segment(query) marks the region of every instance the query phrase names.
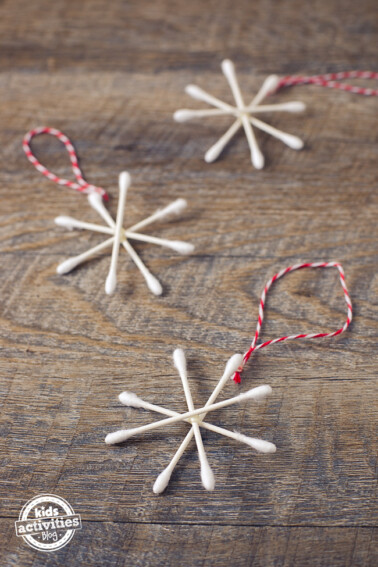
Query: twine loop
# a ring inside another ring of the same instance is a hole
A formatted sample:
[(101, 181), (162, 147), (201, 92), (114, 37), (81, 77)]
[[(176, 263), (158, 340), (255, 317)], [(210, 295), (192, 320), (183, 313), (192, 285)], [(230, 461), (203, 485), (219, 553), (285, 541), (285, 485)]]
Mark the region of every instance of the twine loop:
[[(106, 200), (108, 200), (108, 196), (106, 192), (103, 188), (88, 183), (85, 179), (83, 173), (80, 168), (76, 152), (71, 142), (67, 136), (60, 131), (54, 128), (44, 127), (39, 127), (31, 130), (24, 136), (23, 143), (23, 149), (29, 161), (33, 164), (36, 169), (46, 177), (59, 185), (65, 186), (85, 194), (98, 193)], [(59, 139), (64, 145), (69, 155), (73, 172), (77, 182), (71, 181), (56, 175), (49, 170), (36, 158), (31, 149), (30, 143), (33, 137), (43, 134), (47, 134), (52, 135)]]

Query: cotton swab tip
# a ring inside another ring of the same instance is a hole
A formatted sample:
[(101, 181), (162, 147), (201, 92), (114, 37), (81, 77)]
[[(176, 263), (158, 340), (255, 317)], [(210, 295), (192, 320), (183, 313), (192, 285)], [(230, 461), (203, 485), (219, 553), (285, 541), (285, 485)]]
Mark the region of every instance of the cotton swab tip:
[(115, 270), (111, 270), (108, 275), (106, 280), (105, 287), (105, 292), (109, 295), (113, 294), (115, 290), (117, 281), (116, 274)]
[(221, 66), (223, 72), (225, 76), (229, 76), (234, 74), (235, 73), (235, 69), (234, 65), (232, 61), (228, 59), (226, 59), (222, 61)]
[(195, 99), (200, 100), (202, 100), (202, 92), (203, 92), (201, 88), (195, 85), (191, 84), (190, 84), (185, 87), (185, 92), (190, 96)]
[(253, 166), (257, 169), (263, 169), (265, 160), (264, 161), (264, 157), (260, 151), (252, 151), (251, 154), (251, 159)]
[(306, 104), (300, 101), (294, 101), (292, 102), (287, 102), (285, 106), (287, 111), (295, 113), (303, 112), (306, 108)]
[(171, 212), (173, 212), (177, 214), (182, 212), (187, 206), (187, 204), (188, 204), (186, 200), (182, 198), (179, 198), (170, 205), (172, 205), (172, 209)]
[(230, 376), (230, 377), (242, 366), (243, 362), (243, 356), (240, 354), (234, 354), (228, 361), (225, 368), (224, 375)]
[(91, 206), (96, 210), (99, 206), (102, 207), (103, 207), (103, 203), (102, 198), (100, 194), (96, 192), (93, 192), (88, 195), (88, 200)]
[(189, 120), (194, 117), (193, 116), (193, 112), (191, 110), (187, 109), (179, 109), (174, 113), (173, 117), (175, 121), (181, 123)]
[(172, 214), (180, 214), (187, 206), (187, 202), (184, 198), (179, 198), (168, 205), (158, 213), (162, 216), (159, 218), (163, 218), (167, 217)]
[(203, 485), (205, 489), (209, 491), (213, 491), (215, 487), (215, 480), (214, 475), (207, 461), (201, 463), (201, 480)]
[(181, 374), (182, 374), (186, 375), (187, 371), (185, 354), (183, 350), (179, 348), (175, 350), (173, 354), (173, 358), (174, 364), (181, 376)]
[(265, 79), (264, 84), (264, 89), (267, 93), (275, 90), (278, 85), (280, 78), (276, 75), (270, 75)]
[(134, 393), (125, 391), (118, 395), (120, 401), (123, 405), (136, 408), (139, 408), (143, 407), (142, 402), (142, 400)]
[(159, 296), (163, 293), (163, 289), (159, 281), (150, 273), (145, 273), (145, 278), (147, 285), (150, 290), (154, 295)]
[(74, 269), (77, 265), (77, 261), (76, 260), (72, 258), (73, 259), (68, 259), (64, 261), (57, 266), (56, 271), (59, 275), (63, 275), (68, 273)]
[(168, 467), (160, 473), (155, 482), (153, 486), (153, 492), (156, 494), (161, 494), (165, 490), (169, 483), (171, 475), (171, 471), (169, 467)]
[(258, 451), (264, 453), (275, 453), (277, 449), (275, 444), (272, 443), (267, 441), (258, 439), (254, 439), (254, 448)]
[(302, 140), (296, 136), (290, 134), (286, 134), (282, 136), (282, 141), (283, 141), (291, 148), (297, 150), (299, 150), (303, 148), (304, 144)]
[(180, 241), (171, 241), (169, 247), (179, 253), (183, 255), (187, 255), (191, 254), (194, 250), (194, 248), (195, 248), (193, 244)]
[(211, 163), (215, 161), (218, 158), (219, 154), (219, 149), (217, 145), (213, 145), (205, 154), (204, 159), (206, 162), (207, 163)]
[(122, 171), (119, 175), (119, 184), (120, 190), (125, 191), (127, 190), (131, 183), (131, 178), (130, 174), (126, 171)]
[(242, 394), (241, 395), (242, 399), (254, 399), (255, 401), (259, 401), (263, 399), (272, 393), (272, 388), (268, 385), (261, 385), (246, 392)]
[(108, 444), (115, 444), (120, 443), (126, 440), (133, 435), (132, 430), (121, 430), (108, 434), (105, 438), (105, 443)]
[(68, 229), (69, 230), (73, 230), (75, 226), (71, 217), (62, 215), (55, 218), (54, 221), (56, 225), (61, 226)]
[(249, 437), (242, 434), (238, 434), (238, 438), (241, 442), (245, 443), (250, 446), (257, 451), (261, 453), (276, 453), (276, 447), (273, 443), (263, 440)]

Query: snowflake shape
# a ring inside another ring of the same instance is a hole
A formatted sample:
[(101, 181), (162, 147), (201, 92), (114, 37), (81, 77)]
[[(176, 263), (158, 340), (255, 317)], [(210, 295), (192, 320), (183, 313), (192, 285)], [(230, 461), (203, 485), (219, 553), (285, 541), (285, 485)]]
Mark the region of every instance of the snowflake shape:
[(224, 102), (195, 85), (188, 85), (185, 90), (193, 98), (207, 103), (215, 107), (214, 109), (199, 110), (183, 109), (174, 112), (174, 119), (178, 122), (183, 122), (195, 118), (224, 115), (230, 115), (237, 118), (226, 132), (205, 154), (205, 161), (210, 163), (216, 160), (236, 133), (243, 127), (251, 152), (251, 161), (255, 168), (260, 169), (264, 168), (264, 157), (259, 148), (252, 126), (280, 140), (292, 149), (298, 150), (303, 147), (303, 141), (296, 136), (284, 132), (256, 118), (256, 114), (268, 112), (285, 111), (295, 113), (305, 110), (304, 103), (295, 101), (276, 104), (262, 105), (260, 104), (266, 96), (277, 88), (280, 79), (275, 74), (267, 77), (262, 86), (249, 105), (245, 105), (235, 73), (234, 64), (229, 60), (224, 60), (221, 65), (224, 74), (229, 84), (235, 100), (236, 107)]
[(187, 422), (191, 428), (170, 463), (157, 478), (152, 489), (157, 494), (162, 493), (167, 486), (176, 465), (194, 436), (196, 442), (200, 464), (202, 485), (208, 490), (213, 490), (215, 485), (214, 476), (207, 459), (200, 430), (201, 427), (246, 444), (258, 451), (264, 453), (272, 453), (276, 451), (275, 445), (270, 442), (254, 438), (213, 425), (204, 421), (207, 413), (247, 399), (261, 400), (271, 393), (272, 389), (267, 385), (259, 386), (237, 396), (220, 402), (214, 403), (222, 389), (236, 371), (241, 367), (243, 360), (242, 355), (238, 354), (233, 355), (226, 365), (224, 373), (204, 407), (195, 410), (187, 376), (185, 353), (180, 349), (176, 349), (173, 354), (174, 363), (179, 373), (182, 383), (189, 412), (181, 414), (145, 401), (140, 398), (135, 394), (130, 392), (124, 392), (120, 394), (119, 399), (123, 404), (130, 407), (147, 409), (170, 417), (135, 429), (121, 430), (108, 434), (105, 439), (106, 444), (113, 444), (120, 443), (137, 434), (181, 421)]
[(77, 228), (106, 234), (110, 236), (107, 240), (79, 255), (66, 260), (57, 267), (57, 274), (66, 274), (80, 264), (89, 259), (104, 249), (112, 247), (111, 265), (105, 284), (105, 290), (107, 294), (111, 294), (115, 291), (116, 283), (116, 274), (119, 249), (121, 245), (130, 256), (144, 277), (148, 287), (154, 295), (161, 295), (162, 287), (160, 283), (150, 272), (129, 242), (130, 239), (146, 242), (170, 248), (181, 254), (189, 254), (194, 250), (194, 246), (189, 243), (158, 238), (140, 233), (140, 230), (153, 222), (165, 218), (173, 213), (179, 214), (186, 208), (187, 202), (183, 199), (178, 199), (162, 209), (157, 210), (154, 214), (127, 229), (123, 229), (124, 210), (127, 190), (131, 181), (129, 172), (122, 172), (119, 177), (119, 197), (116, 221), (114, 221), (104, 205), (101, 196), (97, 193), (91, 193), (88, 197), (89, 204), (103, 219), (108, 226), (104, 226), (80, 221), (68, 216), (60, 216), (55, 219), (55, 223), (70, 230)]

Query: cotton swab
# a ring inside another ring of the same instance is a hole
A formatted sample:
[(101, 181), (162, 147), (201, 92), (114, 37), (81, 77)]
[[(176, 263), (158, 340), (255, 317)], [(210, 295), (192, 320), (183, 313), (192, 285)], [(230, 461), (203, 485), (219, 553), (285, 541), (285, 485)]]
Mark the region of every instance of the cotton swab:
[[(234, 109), (229, 109), (215, 108), (213, 109), (196, 110), (188, 109), (181, 109), (176, 111), (173, 116), (176, 122), (185, 122), (193, 119), (207, 117), (232, 115), (238, 117), (238, 112)], [(303, 103), (298, 101), (284, 103), (267, 105), (252, 105), (245, 108), (246, 111), (253, 114), (256, 113), (271, 112), (284, 111), (292, 113), (296, 113), (303, 112), (307, 106)]]
[(91, 193), (88, 197), (88, 201), (91, 206), (105, 221), (110, 227), (114, 228), (115, 224), (113, 219), (104, 205), (102, 198), (98, 193)]
[(73, 230), (74, 228), (79, 229), (84, 229), (102, 233), (107, 234), (114, 234), (114, 231), (110, 228), (105, 227), (97, 224), (80, 221), (71, 217), (62, 215), (55, 218), (54, 221), (57, 225), (65, 228), (69, 230)]
[[(263, 440), (254, 438), (202, 421), (198, 421), (198, 425), (203, 428), (246, 444), (253, 448), (257, 451), (263, 453), (271, 453), (276, 451), (276, 447), (273, 443)], [(148, 402), (143, 400), (133, 393), (124, 391), (119, 395), (119, 399), (122, 404), (128, 407), (141, 408), (169, 416), (175, 416), (180, 415), (179, 413)], [(191, 424), (190, 417), (185, 421)]]
[(245, 107), (241, 92), (236, 77), (234, 65), (230, 60), (224, 60), (222, 63), (222, 70), (229, 83), (231, 89), (235, 99), (236, 104), (240, 112), (241, 112), (240, 117), (251, 151), (251, 160), (256, 169), (261, 169), (264, 165), (264, 158), (257, 144), (255, 136), (248, 118), (244, 111)]
[(122, 239), (124, 209), (127, 190), (130, 185), (131, 179), (128, 172), (124, 171), (119, 176), (119, 197), (117, 214), (115, 226), (115, 236), (113, 246), (110, 269), (105, 284), (105, 290), (108, 295), (110, 295), (114, 292), (116, 285), (116, 273), (120, 243)]
[(274, 92), (278, 85), (280, 78), (276, 75), (270, 75), (266, 77), (261, 87), (255, 96), (252, 100), (249, 106), (255, 106), (259, 105), (262, 100), (271, 92)]
[(160, 283), (157, 279), (148, 269), (137, 254), (134, 249), (126, 239), (122, 244), (127, 251), (134, 262), (140, 271), (144, 278), (148, 287), (153, 294), (157, 296), (161, 295), (163, 291), (162, 287)]
[(185, 242), (181, 241), (172, 241), (168, 239), (162, 239), (148, 235), (127, 231), (125, 233), (126, 238), (150, 243), (158, 245), (169, 248), (181, 254), (186, 255), (192, 253), (194, 250), (194, 246), (190, 243)]
[(304, 144), (302, 140), (296, 136), (286, 133), (271, 126), (254, 117), (250, 117), (250, 121), (254, 126), (267, 133), (280, 140), (288, 146), (293, 149), (298, 150), (302, 149)]
[(56, 270), (58, 274), (62, 275), (68, 273), (80, 264), (92, 257), (104, 249), (113, 245), (114, 237), (109, 239), (81, 254), (70, 258), (64, 261), (58, 265)]
[(247, 107), (248, 112), (251, 112), (252, 114), (266, 112), (272, 112), (283, 111), (293, 113), (301, 113), (306, 109), (306, 105), (302, 102), (298, 101), (292, 101), (294, 102), (280, 103), (268, 105), (254, 105)]
[(187, 202), (185, 199), (179, 198), (168, 205), (162, 209), (158, 209), (155, 213), (143, 220), (134, 225), (128, 229), (131, 232), (136, 232), (148, 225), (158, 220), (162, 220), (172, 215), (177, 215), (184, 211), (187, 206)]
[(208, 149), (205, 155), (205, 161), (208, 163), (214, 162), (219, 156), (229, 142), (241, 127), (242, 123), (240, 119), (237, 119), (230, 127), (220, 139), (212, 146)]
[[(215, 108), (215, 109), (196, 110), (186, 109), (181, 109), (175, 112), (173, 116), (176, 122), (185, 122), (192, 119), (197, 118), (227, 115), (231, 114), (231, 110), (227, 110)], [(233, 111), (232, 114), (235, 115), (235, 111)]]
[[(201, 477), (202, 483), (206, 490), (214, 491), (215, 483), (214, 475), (208, 462), (199, 426), (197, 422), (193, 421), (192, 426), (197, 446), (201, 469)], [(173, 354), (174, 363), (179, 373), (182, 383), (189, 411), (194, 411), (194, 406), (192, 396), (191, 394), (187, 376), (186, 361), (184, 353), (182, 349), (176, 349)]]
[[(125, 231), (123, 229), (123, 238), (132, 239), (167, 247), (179, 253), (184, 255), (192, 253), (194, 250), (194, 246), (189, 243), (181, 241), (174, 241), (167, 239), (158, 238), (153, 236), (137, 233), (129, 230)], [(55, 218), (55, 223), (59, 226), (65, 227), (69, 230), (78, 229), (84, 229), (107, 234), (114, 234), (114, 229), (91, 223), (83, 222), (68, 216), (59, 216)]]
[(186, 93), (190, 95), (193, 98), (207, 103), (227, 112), (232, 113), (235, 111), (235, 108), (230, 105), (211, 95), (198, 86), (190, 84), (185, 89)]

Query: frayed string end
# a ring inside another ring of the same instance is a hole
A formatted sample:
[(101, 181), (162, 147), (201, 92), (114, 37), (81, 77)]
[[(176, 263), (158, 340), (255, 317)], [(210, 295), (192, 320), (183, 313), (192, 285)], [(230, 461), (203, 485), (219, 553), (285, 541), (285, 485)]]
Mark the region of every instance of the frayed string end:
[(242, 383), (241, 382), (241, 377), (240, 372), (236, 371), (233, 377), (233, 381), (238, 384)]

